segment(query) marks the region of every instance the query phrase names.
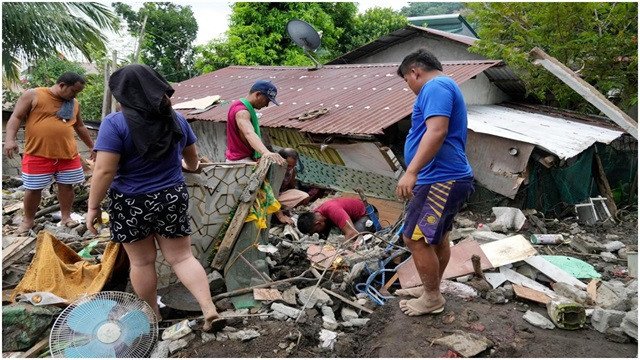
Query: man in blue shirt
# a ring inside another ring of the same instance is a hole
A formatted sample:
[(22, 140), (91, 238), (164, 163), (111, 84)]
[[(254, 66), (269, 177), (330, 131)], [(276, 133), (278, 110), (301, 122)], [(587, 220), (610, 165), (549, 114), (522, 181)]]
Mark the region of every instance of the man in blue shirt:
[(404, 242), (411, 252), (423, 285), (417, 288), (397, 291), (399, 295), (412, 296), (416, 299), (400, 300), (400, 309), (409, 316), (440, 313), (444, 310), (445, 300), (440, 291), (440, 283), (450, 256), (449, 237), (454, 217), (474, 191), (473, 174), (465, 153), (467, 130), (467, 111), (461, 91), (454, 81), (443, 74), (441, 64), (435, 56), (423, 48), (406, 56), (398, 69), (398, 75), (404, 79), (409, 87), (417, 96), (414, 104), (410, 130), (405, 142), (405, 159), (407, 168), (397, 187), (397, 196), (402, 200), (409, 200), (403, 234)]

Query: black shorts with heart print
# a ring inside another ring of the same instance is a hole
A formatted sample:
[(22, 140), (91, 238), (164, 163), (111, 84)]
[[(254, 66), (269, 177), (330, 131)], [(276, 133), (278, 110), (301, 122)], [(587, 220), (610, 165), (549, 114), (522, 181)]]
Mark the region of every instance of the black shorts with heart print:
[(170, 187), (153, 193), (137, 195), (127, 195), (109, 188), (108, 195), (109, 200), (108, 211), (110, 218), (110, 240), (114, 242), (129, 243), (144, 239), (154, 233), (166, 238), (177, 238), (186, 236), (191, 234), (188, 212), (188, 205), (189, 197), (185, 183)]

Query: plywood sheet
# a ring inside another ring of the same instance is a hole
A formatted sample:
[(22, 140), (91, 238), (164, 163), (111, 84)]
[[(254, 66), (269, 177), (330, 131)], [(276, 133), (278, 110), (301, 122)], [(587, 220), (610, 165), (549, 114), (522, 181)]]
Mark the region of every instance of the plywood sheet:
[(556, 282), (562, 282), (570, 284), (586, 291), (587, 285), (582, 282), (571, 275), (567, 273), (567, 272), (551, 263), (540, 256), (534, 256), (524, 260), (527, 263), (543, 273), (545, 275), (550, 278)]
[(255, 300), (260, 301), (268, 301), (283, 300), (282, 294), (276, 289), (258, 288), (257, 289), (253, 289), (253, 295)]
[(537, 302), (545, 305), (552, 299), (548, 295), (542, 292), (522, 286), (516, 284), (512, 284), (514, 291), (515, 295), (519, 297)]
[(514, 284), (519, 285), (542, 292), (550, 296), (555, 296), (555, 294), (552, 290), (541, 284), (525, 276), (505, 267), (500, 267), (500, 273), (504, 274), (508, 281)]
[[(474, 272), (471, 258), (474, 254), (480, 256), (481, 260), (481, 268), (485, 270), (493, 267), (479, 245), (475, 240), (470, 240), (459, 243), (451, 248), (451, 257), (443, 275), (443, 279), (450, 279), (473, 273)], [(397, 270), (399, 280), (402, 288), (409, 288), (423, 284), (422, 283), (414, 263), (413, 257)]]
[(517, 235), (480, 245), (480, 247), (495, 269), (504, 265), (509, 264), (529, 258), (538, 254), (528, 240), (521, 235)]

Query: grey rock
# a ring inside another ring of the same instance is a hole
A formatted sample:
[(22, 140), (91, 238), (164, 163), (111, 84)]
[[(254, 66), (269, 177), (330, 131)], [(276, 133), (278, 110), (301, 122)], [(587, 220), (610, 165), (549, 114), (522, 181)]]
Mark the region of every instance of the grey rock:
[(537, 276), (539, 273), (539, 271), (530, 265), (525, 263), (517, 268), (516, 272), (529, 278), (530, 279), (535, 280)]
[(334, 320), (335, 322), (335, 315), (332, 308), (328, 306), (322, 306), (321, 309), (323, 316), (325, 316)]
[(278, 303), (272, 303), (271, 305), (271, 309), (276, 312), (283, 314), (290, 318), (296, 318), (300, 315), (301, 311), (297, 309)]
[(369, 321), (371, 319), (365, 318), (359, 318), (357, 319), (351, 319), (349, 322), (355, 326), (360, 327), (366, 325)]
[(607, 309), (626, 310), (626, 305), (624, 300), (626, 299), (626, 292), (623, 287), (622, 291), (617, 287), (613, 284), (609, 282), (603, 282), (601, 286), (597, 288), (596, 299), (596, 305), (602, 308)]
[(221, 332), (216, 335), (216, 340), (219, 341), (224, 341), (229, 339), (229, 337), (227, 333), (226, 333)]
[(179, 350), (186, 348), (189, 344), (189, 342), (195, 338), (195, 333), (191, 333), (186, 336), (182, 338), (175, 340), (170, 341), (169, 346), (169, 353), (172, 354), (178, 351)]
[(476, 222), (462, 216), (456, 216), (454, 220), (457, 226), (463, 228), (475, 228), (476, 226)]
[(604, 261), (611, 262), (616, 262), (618, 258), (617, 256), (610, 252), (602, 252), (599, 254)]
[(202, 342), (205, 343), (217, 340), (216, 335), (215, 333), (208, 333), (204, 332), (201, 334)]
[(337, 329), (338, 328), (338, 324), (336, 320), (333, 318), (327, 316), (323, 316), (322, 319), (323, 323), (322, 327), (325, 329), (330, 330), (332, 331)]
[(503, 304), (508, 302), (507, 298), (505, 296), (505, 290), (500, 287), (495, 289), (491, 290), (486, 293), (486, 299), (490, 302), (494, 304)]
[(595, 330), (604, 333), (611, 327), (620, 327), (622, 321), (626, 314), (621, 311), (598, 308), (596, 308), (593, 313), (591, 317), (591, 323)]
[(523, 319), (532, 325), (544, 329), (554, 329), (555, 327), (552, 321), (543, 315), (533, 311), (529, 310), (523, 315)]
[(605, 249), (609, 252), (613, 252), (623, 248), (625, 247), (624, 243), (623, 243), (620, 241), (612, 241), (605, 244), (604, 245)]
[[(251, 329), (247, 330), (242, 330), (236, 333), (233, 333), (235, 338), (242, 341), (247, 341), (251, 340), (260, 336), (260, 334), (258, 331)], [(231, 338), (231, 334), (229, 334), (230, 339)]]
[(207, 279), (209, 284), (210, 290), (215, 291), (219, 290), (225, 286), (225, 282), (223, 276), (216, 270), (213, 271), (207, 275)]
[(465, 357), (471, 357), (478, 354), (494, 344), (491, 341), (484, 337), (479, 335), (458, 331), (455, 333), (435, 340), (434, 343), (448, 347)]
[(152, 358), (167, 358), (169, 355), (170, 351), (169, 347), (170, 343), (170, 341), (158, 341), (156, 344), (149, 357)]
[(283, 299), (285, 302), (291, 305), (296, 305), (297, 303), (296, 296), (299, 291), (299, 289), (295, 286), (291, 286), (282, 293)]

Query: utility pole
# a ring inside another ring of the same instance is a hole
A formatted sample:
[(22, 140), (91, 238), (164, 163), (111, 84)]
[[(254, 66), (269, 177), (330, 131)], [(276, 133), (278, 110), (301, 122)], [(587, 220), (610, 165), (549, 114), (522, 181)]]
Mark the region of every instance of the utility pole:
[[(115, 72), (117, 69), (117, 51), (115, 50), (113, 50), (112, 55), (112, 72)], [(116, 102), (115, 97), (114, 99), (112, 95), (111, 100), (111, 113), (116, 112)]]
[(145, 16), (142, 25), (138, 41), (134, 56), (134, 63), (138, 63), (141, 50), (141, 48), (144, 36), (147, 19), (148, 19), (148, 15), (145, 14)]

